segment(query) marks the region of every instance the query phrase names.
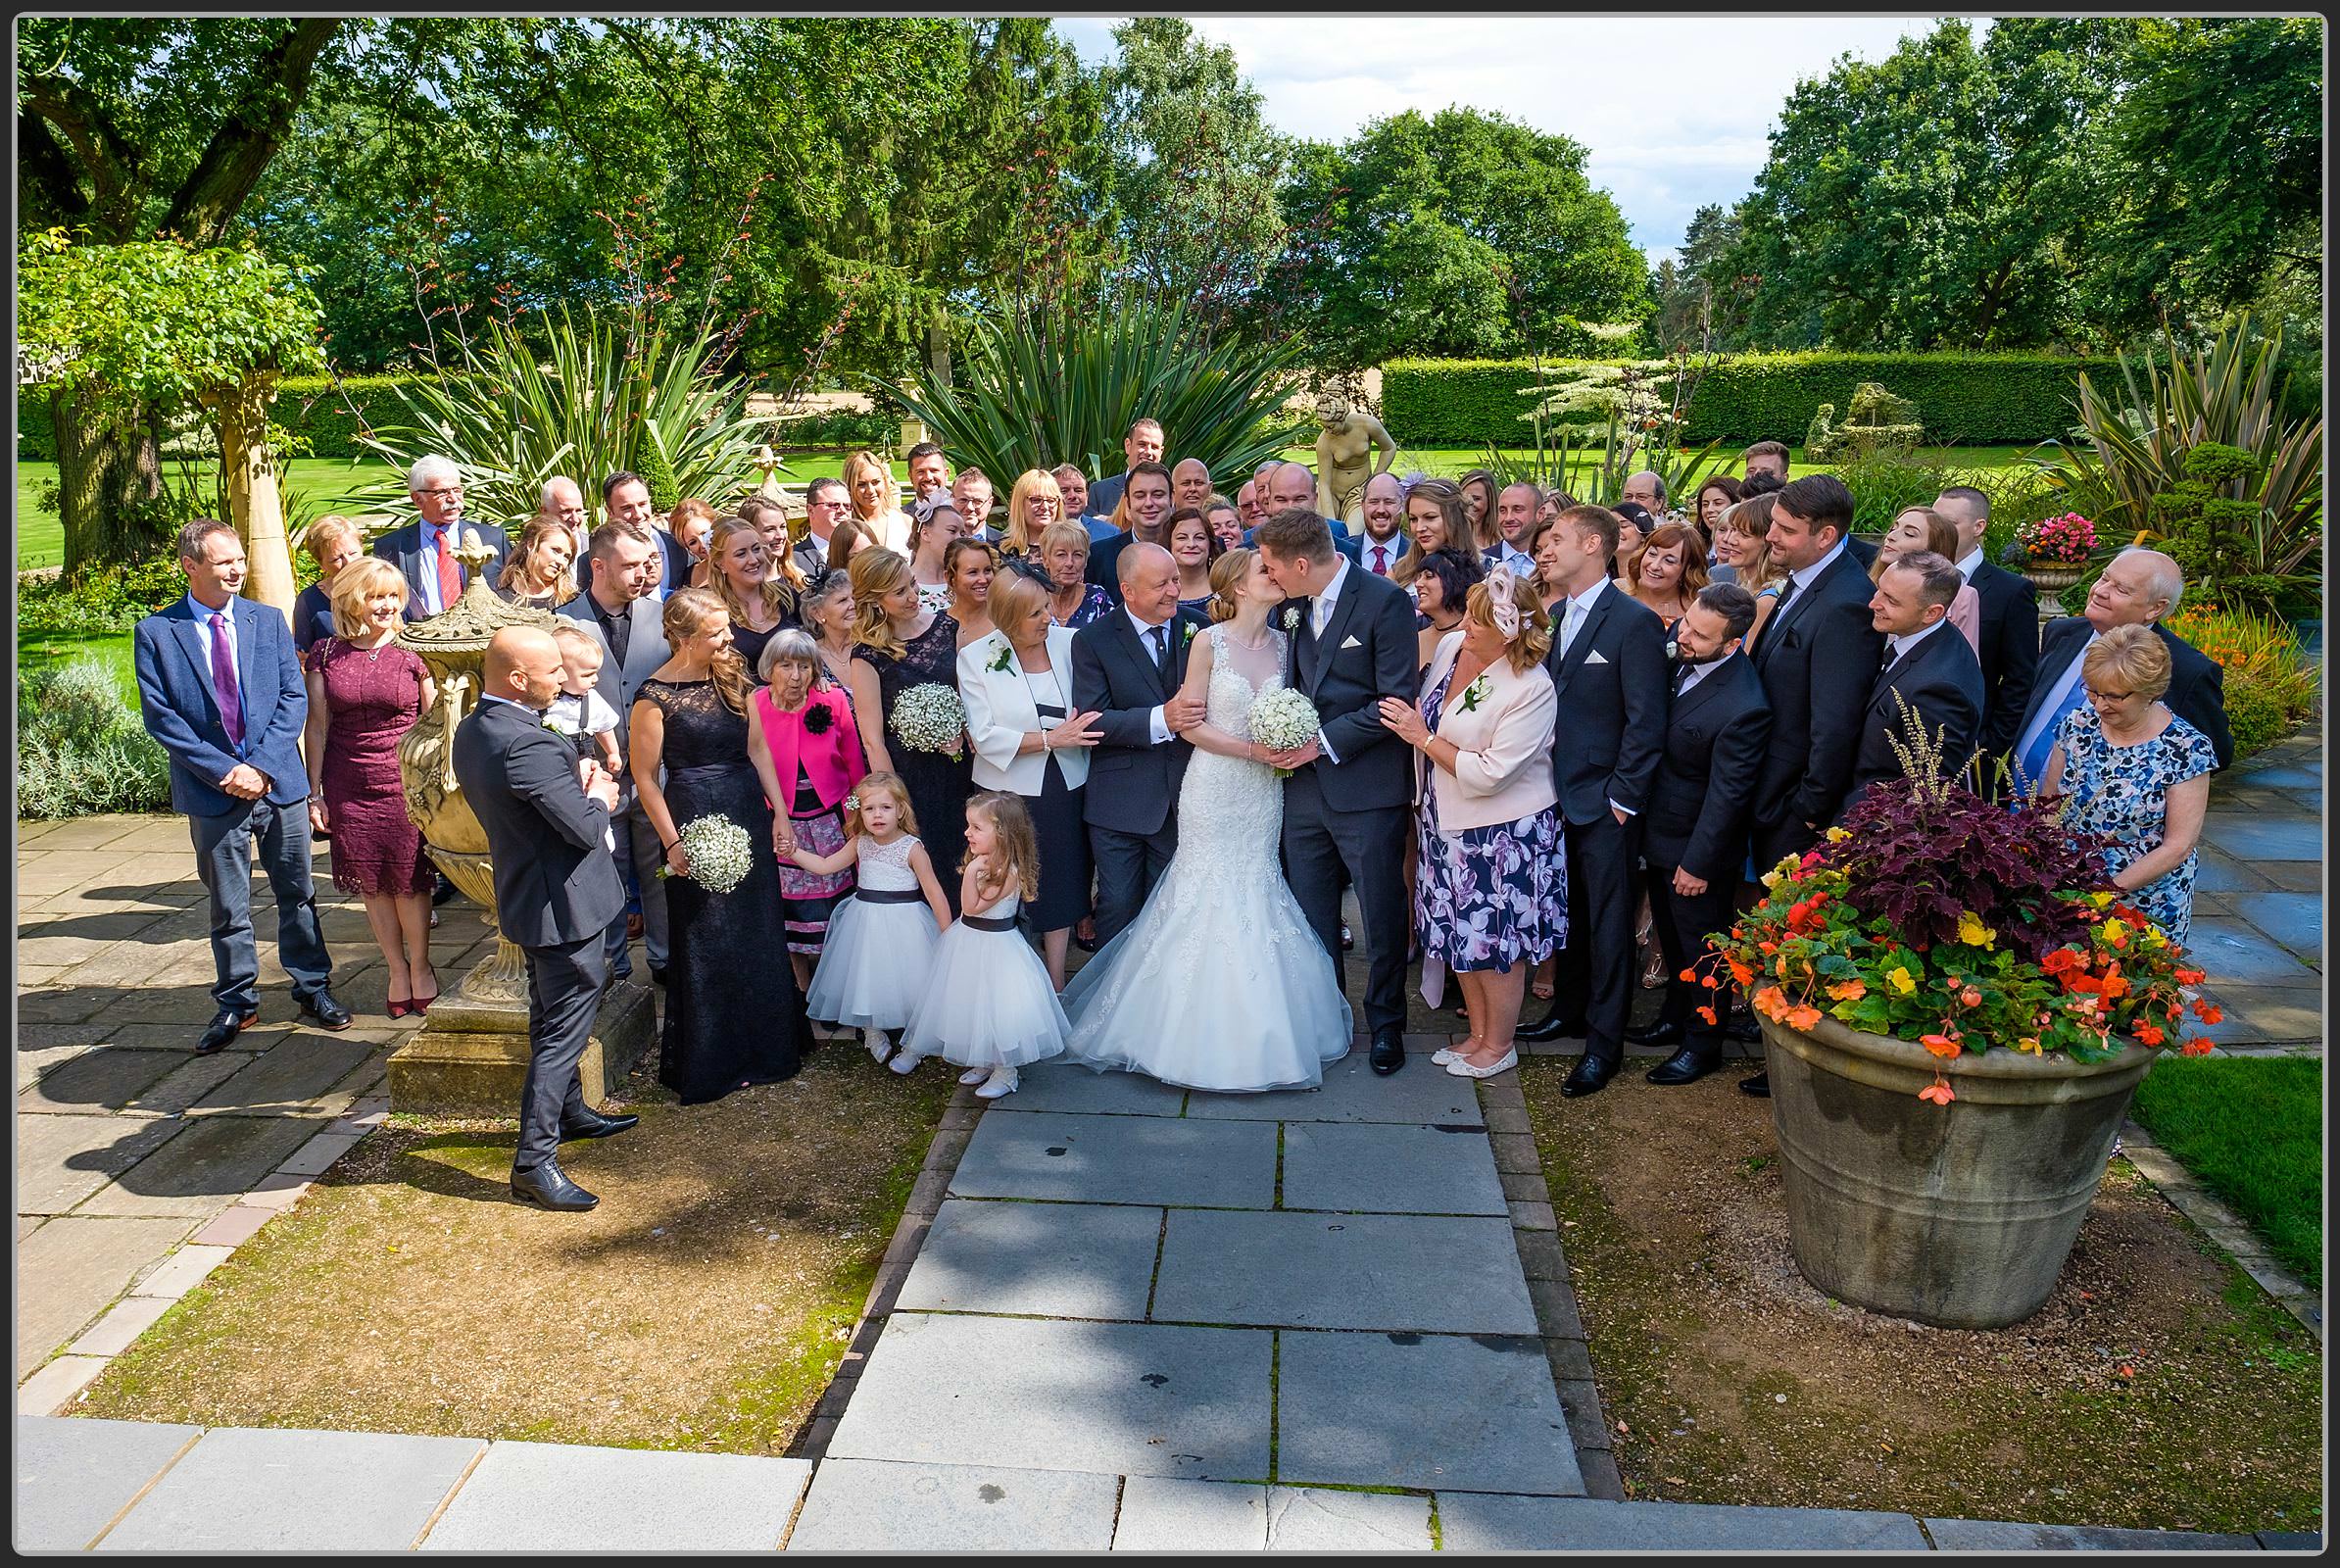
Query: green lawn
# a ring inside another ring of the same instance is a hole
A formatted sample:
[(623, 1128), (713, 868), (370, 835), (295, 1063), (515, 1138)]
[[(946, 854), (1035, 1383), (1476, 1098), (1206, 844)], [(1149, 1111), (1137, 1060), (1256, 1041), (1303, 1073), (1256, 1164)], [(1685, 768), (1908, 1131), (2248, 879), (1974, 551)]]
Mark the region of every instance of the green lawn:
[(19, 680), (28, 680), (42, 670), (85, 659), (94, 659), (110, 671), (126, 707), (134, 712), (139, 705), (134, 675), (131, 632), (125, 631), (75, 636), (51, 636), (19, 632), (17, 661)]
[(2187, 1169), (2243, 1216), (2279, 1260), (2311, 1281), (2321, 1277), (2322, 1061), (2307, 1056), (2211, 1056), (2192, 1058), (2169, 1056), (2156, 1063), (2136, 1094), (2131, 1113)]

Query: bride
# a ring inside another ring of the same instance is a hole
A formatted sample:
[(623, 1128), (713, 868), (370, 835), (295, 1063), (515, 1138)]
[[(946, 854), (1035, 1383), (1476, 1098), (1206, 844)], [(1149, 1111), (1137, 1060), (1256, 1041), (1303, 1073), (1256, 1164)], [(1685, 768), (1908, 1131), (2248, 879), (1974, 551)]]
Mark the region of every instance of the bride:
[(1342, 1056), (1351, 1047), (1352, 1019), (1333, 963), (1282, 877), (1278, 859), (1284, 790), (1250, 737), (1248, 714), (1257, 696), (1282, 683), (1285, 638), (1267, 623), (1282, 597), (1255, 550), (1236, 549), (1211, 568), (1213, 624), (1190, 651), (1183, 694), (1206, 696), (1206, 721), (1186, 735), (1194, 747), (1178, 800), (1178, 850), (1138, 917), (1073, 977), (1061, 999), (1073, 1025), (1066, 1054), (1091, 1066), (1143, 1072), (1168, 1084), (1208, 1091), (1243, 1092), (1318, 1087), (1324, 1062)]

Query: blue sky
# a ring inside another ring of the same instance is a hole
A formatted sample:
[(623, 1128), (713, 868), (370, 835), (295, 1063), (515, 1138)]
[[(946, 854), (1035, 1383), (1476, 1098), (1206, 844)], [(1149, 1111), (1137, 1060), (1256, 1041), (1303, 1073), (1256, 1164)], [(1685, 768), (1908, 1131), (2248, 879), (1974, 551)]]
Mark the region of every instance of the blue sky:
[[(1540, 129), (1567, 134), (1589, 148), (1588, 175), (1618, 201), (1635, 241), (1656, 261), (1672, 255), (1698, 205), (1730, 204), (1748, 191), (1765, 159), (1766, 137), (1779, 108), (1799, 78), (1824, 75), (1839, 54), (1881, 60), (1904, 35), (1925, 35), (1936, 21), (1927, 16), (1747, 17), (1368, 16), (1210, 16), (1190, 18), (1198, 33), (1232, 47), (1243, 73), (1263, 94), (1269, 121), (1288, 135), (1342, 141), (1368, 121), (1413, 108), (1428, 113), (1454, 104), (1498, 111)], [(1089, 63), (1110, 58), (1112, 18), (1057, 18), (1057, 25)]]

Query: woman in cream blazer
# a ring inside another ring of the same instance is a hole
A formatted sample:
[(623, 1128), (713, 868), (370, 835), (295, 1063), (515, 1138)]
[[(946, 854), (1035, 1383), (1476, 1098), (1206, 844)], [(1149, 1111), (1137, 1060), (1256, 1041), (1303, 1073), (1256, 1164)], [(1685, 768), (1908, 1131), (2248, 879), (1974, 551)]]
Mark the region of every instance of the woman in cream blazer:
[(1088, 751), (1098, 739), (1095, 713), (1075, 713), (1070, 701), (1073, 630), (1052, 624), (1049, 587), (1011, 568), (995, 578), (988, 601), (996, 629), (968, 644), (958, 655), (959, 688), (974, 757), (971, 779), (977, 788), (1021, 796), (1033, 822), (1042, 861), (1040, 895), (1027, 906), (1034, 927), (1041, 932), (1049, 975), (1061, 991), (1071, 929), (1087, 912), (1092, 867), (1083, 808), (1090, 760)]
[(1445, 971), (1453, 972), (1464, 991), (1472, 1031), (1467, 1045), (1434, 1057), (1459, 1076), (1487, 1077), (1517, 1065), (1514, 1038), (1528, 974), (1565, 942), (1567, 898), (1565, 857), (1549, 759), (1557, 713), (1557, 696), (1542, 663), (1551, 635), (1533, 587), (1512, 573), (1495, 572), (1471, 588), (1462, 625), (1439, 642), (1427, 672), (1419, 709), (1390, 698), (1382, 704), (1383, 722), (1417, 751), (1418, 869), (1415, 906), (1426, 995), (1436, 1006)]

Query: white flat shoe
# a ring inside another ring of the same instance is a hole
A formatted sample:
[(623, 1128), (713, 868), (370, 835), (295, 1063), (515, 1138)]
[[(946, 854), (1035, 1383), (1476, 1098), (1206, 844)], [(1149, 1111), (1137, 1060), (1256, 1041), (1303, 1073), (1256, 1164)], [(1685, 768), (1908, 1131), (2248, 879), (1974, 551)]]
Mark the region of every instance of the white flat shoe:
[(960, 1085), (972, 1086), (982, 1084), (988, 1081), (991, 1075), (991, 1069), (978, 1066), (967, 1069), (957, 1080)]
[(976, 1092), (977, 1098), (988, 1100), (997, 1100), (1014, 1092), (1018, 1087), (1018, 1078), (1014, 1069), (1007, 1069), (1002, 1075), (986, 1074), (987, 1080)]
[(883, 1031), (865, 1026), (860, 1032), (863, 1044), (875, 1061), (885, 1063), (895, 1049)]
[(1434, 1064), (1442, 1066), (1459, 1058), (1458, 1053), (1451, 1048), (1442, 1048), (1432, 1054), (1431, 1059)]
[(1476, 1079), (1489, 1078), (1516, 1067), (1518, 1062), (1517, 1051), (1508, 1052), (1494, 1062), (1487, 1066), (1475, 1066), (1457, 1054), (1445, 1064), (1445, 1069), (1449, 1074)]
[(897, 1074), (906, 1075), (916, 1070), (925, 1058), (923, 1054), (909, 1052), (905, 1050), (896, 1054), (887, 1064), (890, 1070)]

